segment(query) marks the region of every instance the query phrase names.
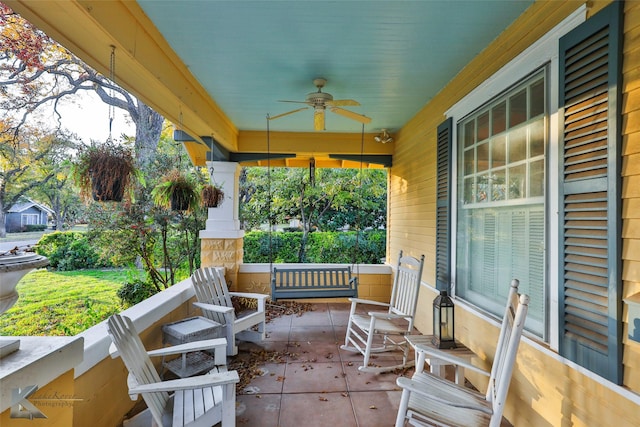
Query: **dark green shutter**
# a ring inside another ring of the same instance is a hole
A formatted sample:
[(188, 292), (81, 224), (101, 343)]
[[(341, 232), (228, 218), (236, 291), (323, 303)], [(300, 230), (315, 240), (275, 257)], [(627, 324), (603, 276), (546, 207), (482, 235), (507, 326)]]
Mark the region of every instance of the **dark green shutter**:
[(436, 195), (437, 199), (436, 208), (436, 288), (442, 290), (449, 290), (451, 274), (450, 252), (451, 248), (450, 240), (451, 232), (450, 216), (451, 208), (451, 167), (452, 133), (452, 119), (451, 117), (437, 127), (437, 188)]
[(560, 354), (619, 385), (622, 381), (621, 338), (621, 232), (620, 134), (621, 66), (621, 3), (615, 2), (560, 39), (559, 65), (560, 169), (560, 287)]

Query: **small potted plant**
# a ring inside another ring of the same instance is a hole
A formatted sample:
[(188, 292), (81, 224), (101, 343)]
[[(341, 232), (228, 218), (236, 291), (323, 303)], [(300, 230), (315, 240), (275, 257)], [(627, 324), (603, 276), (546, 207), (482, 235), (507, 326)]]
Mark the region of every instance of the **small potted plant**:
[(81, 150), (76, 160), (73, 164), (72, 173), (73, 178), (80, 188), (81, 195), (85, 200), (91, 197), (96, 201), (122, 201), (126, 189), (131, 191), (131, 185), (138, 174), (133, 155), (130, 149), (110, 142), (103, 144), (90, 146)]
[(210, 208), (214, 208), (219, 206), (223, 201), (224, 197), (224, 193), (222, 189), (215, 185), (208, 184), (203, 186), (201, 194), (202, 203), (204, 207)]
[(156, 205), (168, 208), (178, 211), (186, 211), (191, 210), (200, 203), (200, 193), (196, 182), (194, 178), (176, 169), (174, 169), (165, 176), (157, 186), (153, 189), (151, 194)]

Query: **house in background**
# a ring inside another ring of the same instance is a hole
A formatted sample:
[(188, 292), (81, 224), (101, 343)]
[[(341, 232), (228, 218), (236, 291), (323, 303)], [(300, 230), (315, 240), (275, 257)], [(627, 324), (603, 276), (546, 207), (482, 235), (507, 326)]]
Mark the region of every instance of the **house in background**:
[(7, 233), (13, 233), (25, 231), (26, 226), (31, 225), (47, 225), (49, 216), (53, 214), (53, 210), (28, 198), (22, 198), (19, 202), (13, 205), (6, 214), (5, 224)]

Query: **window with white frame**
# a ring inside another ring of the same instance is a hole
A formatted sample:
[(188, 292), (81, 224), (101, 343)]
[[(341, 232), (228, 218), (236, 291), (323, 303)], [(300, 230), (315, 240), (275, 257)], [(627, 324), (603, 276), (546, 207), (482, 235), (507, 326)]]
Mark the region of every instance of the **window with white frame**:
[(504, 92), (458, 123), (457, 128), (458, 175), (457, 238), (457, 295), (497, 315), (501, 314), (508, 291), (508, 284), (513, 277), (520, 279), (520, 290), (530, 295), (529, 318), (529, 330), (543, 336), (545, 314), (545, 154), (547, 143), (547, 98), (546, 69), (542, 68), (530, 77)]
[(21, 219), (21, 224), (22, 226), (29, 225), (34, 225), (39, 224), (39, 215), (37, 214), (22, 214)]

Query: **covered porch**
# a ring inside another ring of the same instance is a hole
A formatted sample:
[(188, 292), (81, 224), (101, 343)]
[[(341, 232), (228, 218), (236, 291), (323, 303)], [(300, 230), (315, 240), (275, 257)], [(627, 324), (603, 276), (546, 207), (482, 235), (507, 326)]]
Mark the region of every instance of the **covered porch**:
[[(500, 325), (493, 309), (502, 302), (502, 275), (527, 276), (527, 292), (536, 292), (535, 309), (519, 352), (504, 416), (515, 426), (636, 426), (640, 404), (640, 345), (638, 339), (640, 280), (640, 178), (640, 3), (632, 1), (494, 2), (423, 2), (435, 7), (416, 15), (413, 8), (397, 16), (388, 7), (408, 2), (343, 2), (350, 11), (321, 2), (313, 11), (283, 10), (283, 2), (210, 2), (232, 8), (227, 16), (240, 16), (242, 4), (256, 14), (237, 28), (208, 25), (216, 10), (196, 21), (205, 2), (177, 2), (168, 10), (169, 1), (35, 2), (12, 0), (8, 4), (106, 75), (113, 44), (119, 55), (116, 80), (178, 126), (178, 134), (197, 166), (213, 166), (212, 174), (227, 173), (228, 194), (235, 194), (238, 167), (243, 164), (263, 165), (266, 157), (283, 166), (307, 165), (311, 158), (341, 167), (367, 155), (367, 167), (389, 156), (387, 269), (362, 278), (364, 297), (388, 298), (395, 256), (401, 249), (414, 256), (427, 255), (415, 327), (426, 335), (432, 331), (431, 304), (439, 289), (449, 289), (456, 297), (456, 337), (490, 362)], [(387, 377), (376, 376), (373, 381), (350, 375), (349, 362), (338, 350), (327, 362), (332, 340), (339, 342), (342, 324), (337, 304), (323, 302), (324, 306), (270, 332), (268, 343), (305, 344), (296, 338), (300, 331), (327, 341), (326, 354), (316, 354), (314, 363), (289, 360), (272, 368), (282, 383), (265, 375), (258, 384), (274, 393), (244, 394), (238, 399), (249, 408), (236, 421), (253, 420), (256, 402), (270, 401), (271, 418), (284, 425), (298, 416), (293, 404), (305, 397), (306, 410), (322, 409), (327, 393), (339, 405), (342, 416), (357, 425), (392, 414), (396, 397)], [(81, 363), (63, 365), (59, 376), (46, 381), (55, 389), (66, 390), (79, 399), (71, 408), (61, 408), (60, 425), (112, 427), (133, 406), (126, 396), (125, 369), (119, 361), (108, 358), (108, 339), (103, 324), (81, 335)], [(241, 259), (243, 230), (238, 226), (237, 198), (212, 213), (202, 234), (203, 264), (224, 266), (234, 289), (264, 292), (270, 272), (267, 266), (245, 266)], [(373, 124), (362, 127), (340, 116), (325, 132), (311, 132), (311, 118), (302, 111), (269, 123), (264, 115), (281, 105), (273, 102), (302, 99), (312, 78), (328, 77), (327, 91), (360, 101)], [(128, 312), (143, 332), (149, 348), (161, 345), (160, 325), (192, 315), (190, 286), (185, 282), (140, 304)], [(284, 25), (266, 30), (285, 37), (266, 55), (245, 38), (261, 22), (276, 22), (277, 16), (293, 17)], [(214, 65), (229, 62), (246, 49), (250, 58), (271, 66), (269, 74), (244, 74), (262, 69), (253, 62), (239, 62), (239, 68), (211, 70)], [(411, 34), (433, 27), (437, 35), (420, 33), (420, 37), (449, 45), (442, 52), (393, 36)], [(304, 394), (299, 386), (321, 369), (327, 383)], [(190, 31), (223, 27), (223, 34), (192, 39)], [(355, 16), (368, 24), (364, 40), (350, 30)], [(382, 144), (375, 140), (383, 129), (393, 129), (394, 143)], [(502, 141), (524, 135), (525, 144), (508, 151)], [(314, 24), (321, 25), (338, 22), (332, 31), (306, 31)], [(512, 106), (513, 130), (507, 136), (506, 104)], [(453, 67), (448, 53), (465, 51), (461, 63)], [(331, 328), (312, 335), (320, 316)], [(367, 51), (382, 53), (375, 61), (355, 54)], [(326, 51), (324, 37), (342, 34)], [(468, 380), (482, 389), (482, 379), (469, 373)], [(350, 49), (339, 49), (352, 38), (360, 43)], [(300, 52), (315, 52), (319, 57), (304, 60)], [(8, 407), (2, 406), (2, 425), (9, 419)], [(486, 24), (489, 16), (502, 16), (498, 24)], [(218, 48), (204, 55), (195, 46)], [(523, 237), (502, 244), (502, 235)], [(283, 123), (281, 129), (265, 130), (267, 124)], [(576, 50), (585, 60), (571, 59)], [(313, 422), (307, 411), (302, 423)], [(400, 84), (412, 77), (410, 88)], [(387, 38), (400, 43), (389, 47)], [(412, 96), (422, 94), (418, 105)]]

